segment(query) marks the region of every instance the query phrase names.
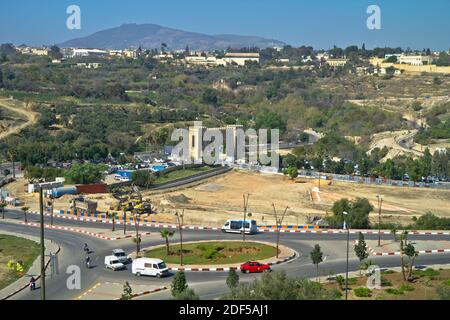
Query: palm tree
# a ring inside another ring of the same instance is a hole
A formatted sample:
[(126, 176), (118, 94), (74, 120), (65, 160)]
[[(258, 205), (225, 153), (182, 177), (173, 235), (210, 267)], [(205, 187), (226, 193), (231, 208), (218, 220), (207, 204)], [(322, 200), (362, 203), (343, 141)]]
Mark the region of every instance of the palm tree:
[(5, 202), (1, 202), (0, 205), (0, 209), (2, 213), (2, 219), (5, 219), (5, 208), (7, 205)]
[(175, 231), (171, 231), (167, 229), (164, 229), (160, 231), (160, 233), (161, 237), (165, 239), (166, 243), (166, 251), (167, 257), (170, 253), (169, 240), (169, 237), (172, 237), (175, 233)]
[(111, 217), (112, 221), (112, 230), (114, 233), (115, 229), (115, 219), (118, 214), (117, 212), (108, 213), (107, 211), (106, 215), (107, 213), (107, 216)]
[(23, 211), (24, 215), (24, 222), (27, 223), (28, 223), (27, 218), (27, 212), (29, 211), (29, 207), (22, 207), (21, 210)]
[(15, 180), (16, 175), (15, 174), (15, 162), (17, 154), (17, 150), (14, 148), (10, 148), (8, 152), (8, 156), (12, 163), (12, 171), (13, 177)]

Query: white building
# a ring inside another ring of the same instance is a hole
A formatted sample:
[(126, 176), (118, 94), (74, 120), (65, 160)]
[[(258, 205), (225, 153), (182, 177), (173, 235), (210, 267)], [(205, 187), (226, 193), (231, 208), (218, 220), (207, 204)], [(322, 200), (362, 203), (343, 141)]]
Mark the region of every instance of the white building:
[(236, 64), (240, 66), (244, 66), (248, 62), (254, 62), (259, 63), (260, 59), (260, 57), (259, 53), (226, 53), (224, 58), (223, 58), (226, 63), (229, 64)]
[(91, 57), (98, 56), (96, 57), (103, 56), (107, 56), (109, 53), (107, 51), (96, 49), (73, 49), (72, 53), (72, 57)]
[(401, 55), (399, 59), (399, 63), (402, 64), (407, 64), (415, 66), (429, 65), (433, 63), (433, 59), (431, 56), (413, 55)]

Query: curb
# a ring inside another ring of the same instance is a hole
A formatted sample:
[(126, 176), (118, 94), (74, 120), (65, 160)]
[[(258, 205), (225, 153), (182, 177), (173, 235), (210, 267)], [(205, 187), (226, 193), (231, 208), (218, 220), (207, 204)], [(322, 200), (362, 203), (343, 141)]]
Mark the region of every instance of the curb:
[[(27, 284), (15, 291), (0, 299), (1, 300), (7, 300), (20, 292), (28, 288), (29, 288), (29, 284)], [(49, 258), (48, 260), (45, 264), (44, 269), (46, 272), (51, 261)], [(53, 254), (57, 255), (61, 251), (61, 247), (57, 244), (56, 244), (58, 247), (57, 251)], [(40, 273), (35, 279), (36, 281), (40, 279), (41, 277)], [(39, 259), (40, 255), (39, 257), (36, 259)]]
[[(150, 294), (169, 289), (168, 288), (164, 286), (151, 290), (145, 291), (134, 294), (132, 294), (132, 298), (134, 298)], [(122, 299), (118, 298), (117, 298), (113, 300), (115, 301), (120, 300)]]
[[(45, 225), (43, 226), (47, 229), (62, 230), (72, 232), (80, 233), (84, 234), (104, 240), (110, 241), (114, 241), (119, 240), (132, 238), (134, 236), (132, 235), (128, 235), (120, 237), (111, 237), (103, 236), (103, 235), (91, 232), (81, 229), (75, 228), (51, 225)], [(21, 222), (22, 225), (26, 225), (34, 227), (40, 227), (40, 224), (34, 223), (27, 223)], [(140, 233), (140, 236), (151, 235), (150, 231), (145, 233)]]
[[(390, 252), (378, 252), (373, 249), (366, 244), (366, 247), (369, 252), (374, 256), (398, 256), (402, 255), (400, 251)], [(450, 249), (435, 249), (433, 250), (422, 250), (416, 251), (416, 253), (421, 254), (433, 254), (446, 253), (450, 253)], [(358, 242), (358, 240), (355, 240), (354, 242), (355, 246)]]
[[(226, 272), (232, 270), (238, 270), (240, 269), (240, 265), (236, 266), (228, 267), (208, 268), (169, 268), (170, 271), (174, 271), (193, 272)], [(285, 258), (285, 259), (267, 263), (270, 266), (282, 264), (287, 262), (297, 257), (299, 253), (295, 252), (292, 256)]]
[[(329, 229), (325, 230), (309, 229), (300, 229), (302, 230), (294, 229), (281, 229), (279, 233), (306, 233), (329, 234), (343, 234), (347, 232), (341, 229), (335, 230)], [(450, 235), (450, 232), (444, 231), (418, 231), (414, 230), (407, 233), (410, 235)], [(350, 234), (359, 234), (359, 233), (371, 235), (378, 235), (379, 231), (369, 230), (350, 230)], [(269, 233), (267, 232), (276, 233), (277, 229), (259, 229), (258, 232)], [(387, 235), (391, 235), (392, 233), (386, 230), (382, 230), (379, 234)]]
[[(329, 234), (339, 234), (346, 233), (346, 231), (341, 229), (324, 229), (314, 228), (311, 226), (293, 226), (287, 225), (280, 229), (280, 233), (306, 233)], [(59, 218), (78, 221), (99, 223), (108, 224), (112, 224), (111, 220), (80, 216), (80, 217), (64, 214), (55, 213), (53, 216)], [(144, 227), (163, 228), (178, 229), (178, 225), (158, 222), (153, 220), (149, 223), (144, 221), (138, 224)], [(426, 231), (410, 230), (407, 234), (414, 235), (450, 235), (450, 231)], [(222, 227), (192, 226), (183, 226), (183, 230), (205, 230), (220, 231)], [(277, 231), (276, 227), (268, 225), (269, 226), (259, 226), (258, 231), (262, 233), (276, 233)], [(350, 230), (350, 234), (357, 234), (361, 232), (362, 234), (375, 235), (379, 234), (378, 230)], [(392, 234), (390, 230), (381, 230), (380, 234), (385, 235), (390, 235)], [(123, 221), (115, 221), (115, 225), (124, 225)], [(133, 226), (135, 222), (127, 222), (127, 225)], [(44, 213), (45, 216), (50, 216), (50, 213)], [(34, 210), (32, 213), (37, 214)]]

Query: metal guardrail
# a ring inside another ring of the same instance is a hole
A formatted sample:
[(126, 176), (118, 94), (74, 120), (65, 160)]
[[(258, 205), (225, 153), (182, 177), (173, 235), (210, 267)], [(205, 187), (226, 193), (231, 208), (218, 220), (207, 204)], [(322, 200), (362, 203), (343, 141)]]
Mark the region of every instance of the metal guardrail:
[[(416, 183), (412, 181), (406, 181), (378, 178), (366, 177), (347, 175), (333, 174), (324, 172), (320, 174), (320, 176), (325, 176), (332, 177), (334, 180), (339, 181), (359, 183), (375, 185), (397, 186), (404, 187), (417, 187), (421, 188), (442, 189), (450, 189), (450, 183), (445, 182), (435, 183), (428, 183), (420, 182)], [(318, 178), (320, 173), (314, 171), (299, 170), (299, 177), (306, 178)]]

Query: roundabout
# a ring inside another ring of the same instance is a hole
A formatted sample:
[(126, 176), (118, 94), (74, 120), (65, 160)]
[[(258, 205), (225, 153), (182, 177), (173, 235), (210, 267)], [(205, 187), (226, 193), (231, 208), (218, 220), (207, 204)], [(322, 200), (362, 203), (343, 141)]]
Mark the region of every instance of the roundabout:
[(181, 265), (181, 247), (180, 243), (169, 245), (160, 245), (144, 249), (140, 255), (147, 258), (155, 258), (160, 259), (167, 263), (171, 270), (209, 271), (221, 271), (232, 268), (237, 269), (243, 263), (250, 261), (257, 261), (271, 265), (283, 263), (294, 258), (298, 253), (284, 245), (279, 245), (278, 256), (276, 245), (272, 243), (260, 241), (246, 241), (230, 240), (212, 241), (206, 240), (200, 241), (183, 243), (183, 265)]

